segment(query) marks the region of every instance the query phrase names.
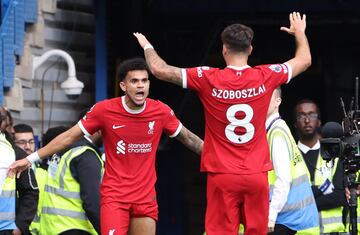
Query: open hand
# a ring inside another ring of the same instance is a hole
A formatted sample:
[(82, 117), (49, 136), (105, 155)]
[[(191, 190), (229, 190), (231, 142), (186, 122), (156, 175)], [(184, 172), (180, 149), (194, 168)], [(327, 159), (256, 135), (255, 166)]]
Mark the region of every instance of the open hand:
[(299, 12), (294, 12), (289, 14), (290, 27), (289, 28), (285, 27), (281, 27), (280, 30), (284, 31), (292, 35), (295, 35), (296, 32), (300, 32), (304, 33), (305, 32), (306, 24), (306, 16), (304, 13), (302, 17)]
[(14, 177), (12, 176), (16, 175), (18, 179), (19, 178), (22, 171), (26, 170), (27, 168), (31, 167), (31, 163), (25, 158), (24, 159), (18, 160), (14, 162), (9, 166), (7, 175), (10, 177)]
[(141, 47), (144, 48), (145, 45), (148, 44), (149, 44), (149, 42), (143, 34), (136, 32), (133, 33), (133, 34), (137, 39)]

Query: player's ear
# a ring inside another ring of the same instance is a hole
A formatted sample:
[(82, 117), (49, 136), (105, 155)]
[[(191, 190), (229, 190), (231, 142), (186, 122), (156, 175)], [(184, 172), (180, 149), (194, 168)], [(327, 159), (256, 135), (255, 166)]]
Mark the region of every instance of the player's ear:
[(227, 49), (225, 45), (223, 44), (222, 48), (222, 52), (223, 56), (227, 54)]
[(279, 107), (281, 105), (282, 99), (279, 97), (276, 98), (277, 107)]
[(248, 56), (250, 56), (253, 50), (253, 48), (250, 44), (250, 47), (248, 49)]
[(124, 82), (122, 80), (119, 84), (120, 87), (123, 92), (127, 91), (126, 90), (126, 86)]

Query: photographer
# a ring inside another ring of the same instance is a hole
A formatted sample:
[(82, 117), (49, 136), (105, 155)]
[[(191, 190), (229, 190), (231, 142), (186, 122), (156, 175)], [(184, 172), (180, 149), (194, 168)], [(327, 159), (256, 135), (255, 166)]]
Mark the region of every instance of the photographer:
[(296, 123), (295, 124), (299, 139), (298, 146), (303, 156), (309, 172), (313, 191), (319, 213), (320, 221), (320, 226), (315, 231), (311, 230), (299, 231), (298, 234), (341, 234), (345, 232), (345, 226), (343, 222), (343, 207), (346, 206), (346, 201), (344, 191), (344, 182), (343, 167), (341, 161), (337, 158), (331, 162), (327, 163), (320, 155), (320, 137), (319, 130), (321, 125), (319, 108), (312, 100), (302, 100), (297, 103), (294, 111)]

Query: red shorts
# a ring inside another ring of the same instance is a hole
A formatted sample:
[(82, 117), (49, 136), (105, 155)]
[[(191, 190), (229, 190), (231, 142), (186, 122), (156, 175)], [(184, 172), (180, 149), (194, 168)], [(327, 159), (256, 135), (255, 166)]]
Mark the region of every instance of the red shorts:
[(267, 233), (269, 205), (269, 187), (268, 183), (267, 172), (262, 173), (247, 175), (224, 174), (208, 173), (207, 180), (207, 204), (205, 224), (206, 232), (207, 235), (237, 235), (240, 222), (245, 225), (245, 235), (262, 235)]
[(130, 218), (135, 217), (148, 217), (153, 218), (156, 222), (158, 219), (158, 205), (156, 200), (150, 202), (141, 204), (125, 203), (116, 202), (106, 203), (101, 204), (100, 213), (101, 230), (101, 234), (108, 234), (125, 235), (127, 234), (130, 222)]

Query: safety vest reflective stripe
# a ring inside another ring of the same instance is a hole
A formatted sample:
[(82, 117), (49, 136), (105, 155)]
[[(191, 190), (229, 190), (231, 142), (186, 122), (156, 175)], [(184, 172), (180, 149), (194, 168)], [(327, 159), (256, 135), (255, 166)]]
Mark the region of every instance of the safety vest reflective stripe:
[(15, 212), (0, 212), (0, 220), (14, 220), (15, 218)]
[(47, 192), (55, 194), (68, 198), (80, 199), (80, 193), (78, 192), (74, 192), (66, 191), (62, 188), (57, 188), (47, 185), (45, 185), (45, 192)]
[(339, 223), (343, 223), (342, 218), (343, 217), (331, 217), (327, 218), (322, 218), (322, 224), (326, 225), (325, 224)]
[[(66, 172), (67, 168), (67, 164), (63, 164), (63, 165), (60, 171), (59, 184), (59, 186), (62, 190), (64, 187), (64, 179)], [(65, 156), (61, 156), (66, 158), (63, 159), (66, 161), (70, 158), (71, 158), (74, 152), (78, 150), (83, 148), (83, 146), (79, 146), (79, 147), (74, 148), (70, 150), (70, 153)]]
[(77, 219), (84, 220), (89, 220), (84, 212), (79, 212), (68, 210), (56, 208), (47, 207), (43, 207), (42, 209), (42, 213), (47, 214), (51, 214), (56, 215), (65, 216)]
[(39, 222), (40, 220), (40, 218), (37, 213), (36, 213), (32, 222)]
[[(0, 199), (5, 200), (9, 200), (13, 199), (14, 200), (16, 194), (16, 190), (12, 190), (2, 189), (2, 191), (0, 195)], [(15, 211), (8, 212), (8, 211), (6, 212), (0, 212), (0, 220), (15, 220)], [(10, 181), (16, 181), (12, 179), (11, 179)], [(15, 187), (13, 184), (12, 187)]]
[(5, 198), (5, 197), (8, 198), (14, 197), (16, 192), (15, 190), (2, 190), (0, 197)]
[[(287, 212), (304, 208), (313, 203), (314, 203), (314, 199), (312, 195), (308, 197), (307, 197), (300, 201), (290, 204), (286, 203), (282, 209), (281, 211), (283, 212)], [(293, 180), (292, 185), (292, 186), (296, 186), (304, 183), (309, 182), (308, 178), (306, 174), (305, 174)], [(271, 185), (271, 194), (274, 187), (275, 186)]]
[[(302, 175), (298, 177), (293, 179), (291, 183), (292, 186), (297, 186), (301, 184), (309, 181), (308, 178), (307, 174), (303, 174), (305, 175)], [(274, 185), (270, 185), (270, 195), (272, 195), (273, 191)]]
[(309, 205), (313, 204), (314, 202), (313, 196), (309, 196), (298, 202), (291, 204), (287, 204), (287, 202), (281, 211), (282, 212), (287, 212), (295, 210), (298, 210), (307, 207)]

